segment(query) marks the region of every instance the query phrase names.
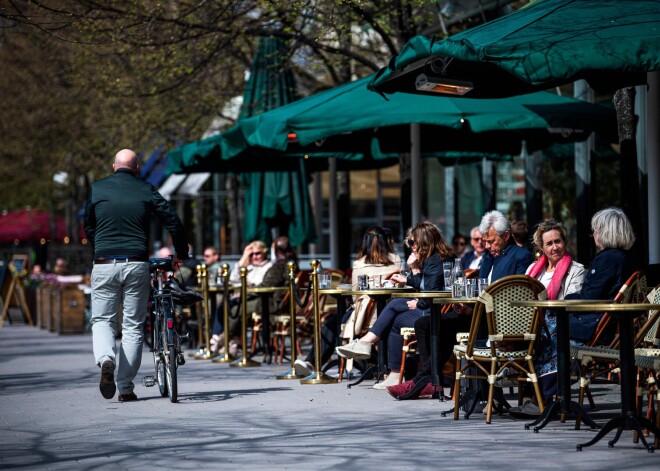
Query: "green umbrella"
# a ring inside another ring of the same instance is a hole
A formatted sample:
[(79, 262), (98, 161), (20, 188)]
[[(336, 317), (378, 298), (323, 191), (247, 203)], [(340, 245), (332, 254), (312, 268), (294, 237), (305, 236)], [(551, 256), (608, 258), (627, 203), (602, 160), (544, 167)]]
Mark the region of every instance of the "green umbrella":
[(596, 90), (611, 91), (626, 85), (644, 83), (644, 72), (660, 70), (660, 7), (657, 0), (546, 0), (532, 3), (510, 14), (442, 40), (419, 36), (412, 38), (402, 49), (399, 55), (392, 58), (389, 65), (379, 71), (370, 87), (377, 91), (388, 93), (399, 91), (434, 93), (422, 89), (432, 88), (434, 83), (452, 86), (455, 92), (464, 92), (467, 97), (498, 97), (526, 93), (585, 78)]
[(224, 146), (223, 155), (239, 153), (251, 148), (268, 148), (282, 152), (290, 150), (292, 141), (303, 147), (314, 146), (318, 149), (333, 145), (335, 149), (348, 149), (369, 140), (372, 155), (376, 158), (410, 150), (409, 124), (416, 123), (422, 124), (422, 149), (427, 156), (462, 155), (489, 152), (493, 154), (519, 154), (521, 141), (526, 140), (530, 150), (544, 148), (555, 142), (570, 142), (585, 139), (590, 131), (596, 130), (616, 132), (614, 110), (546, 92), (499, 99), (483, 100), (443, 97), (432, 101), (421, 95), (396, 94), (384, 99), (366, 88), (371, 76), (317, 94), (248, 119), (239, 120), (237, 125), (222, 135), (232, 146)]
[[(288, 234), (292, 246), (299, 246), (306, 242), (316, 242), (315, 225), (311, 207), (308, 189), (309, 178), (302, 159), (296, 159), (297, 169), (293, 171), (281, 172), (255, 172), (244, 174), (241, 179), (245, 190), (245, 216), (243, 230), (245, 240), (261, 240), (268, 244), (272, 241), (271, 230), (272, 226), (278, 228), (282, 234)], [(244, 93), (239, 119), (244, 119), (296, 100), (295, 81), (291, 69), (286, 66), (286, 49), (282, 40), (275, 38), (260, 38)]]

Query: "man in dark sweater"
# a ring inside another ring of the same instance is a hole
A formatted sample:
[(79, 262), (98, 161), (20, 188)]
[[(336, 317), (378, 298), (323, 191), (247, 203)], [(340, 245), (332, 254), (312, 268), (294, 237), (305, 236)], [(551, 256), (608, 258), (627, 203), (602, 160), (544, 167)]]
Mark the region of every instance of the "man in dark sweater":
[[(141, 364), (143, 340), (143, 326), (146, 316), (150, 288), (148, 255), (149, 229), (152, 214), (171, 233), (174, 247), (179, 258), (186, 259), (188, 246), (184, 228), (180, 220), (169, 204), (150, 183), (143, 182), (138, 177), (138, 157), (132, 150), (124, 149), (116, 154), (113, 166), (114, 174), (93, 183), (88, 196), (84, 220), (84, 230), (94, 251), (94, 264), (92, 272), (92, 316), (93, 348), (96, 363), (101, 367), (100, 391), (104, 398), (112, 399), (119, 387), (119, 402), (136, 400), (133, 381)], [(119, 355), (117, 381), (115, 385), (114, 372), (117, 361), (117, 351), (115, 339), (116, 318), (122, 305), (122, 339)]]

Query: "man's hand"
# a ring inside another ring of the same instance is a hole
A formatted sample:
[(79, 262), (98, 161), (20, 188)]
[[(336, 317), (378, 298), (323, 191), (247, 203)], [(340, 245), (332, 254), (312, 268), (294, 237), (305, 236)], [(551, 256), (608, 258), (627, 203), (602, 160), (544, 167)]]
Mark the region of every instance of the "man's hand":
[(411, 310), (413, 310), (417, 308), (418, 299), (414, 299), (412, 300), (407, 301), (408, 308)]

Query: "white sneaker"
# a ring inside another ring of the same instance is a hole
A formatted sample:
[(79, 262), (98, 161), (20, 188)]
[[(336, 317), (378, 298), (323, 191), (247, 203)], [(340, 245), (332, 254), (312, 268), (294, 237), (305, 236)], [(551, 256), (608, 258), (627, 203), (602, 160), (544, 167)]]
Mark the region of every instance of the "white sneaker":
[(373, 385), (373, 389), (376, 389), (383, 390), (390, 386), (393, 386), (399, 384), (399, 373), (391, 372), (384, 381), (377, 383)]
[(309, 367), (306, 361), (305, 361), (301, 359), (297, 359), (294, 363), (294, 370), (297, 376), (302, 376), (306, 377), (311, 375), (314, 374), (314, 370)]
[(363, 342), (358, 339), (354, 339), (349, 343), (342, 346), (336, 347), (336, 353), (341, 357), (349, 359), (367, 359), (371, 357), (371, 352), (372, 344), (367, 342)]

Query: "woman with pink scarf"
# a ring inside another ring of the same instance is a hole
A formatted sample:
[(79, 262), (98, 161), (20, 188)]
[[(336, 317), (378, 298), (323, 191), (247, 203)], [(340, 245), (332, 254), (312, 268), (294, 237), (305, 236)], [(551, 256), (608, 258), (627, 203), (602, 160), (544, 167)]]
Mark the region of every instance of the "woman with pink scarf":
[[(562, 224), (554, 220), (546, 220), (538, 225), (533, 237), (534, 244), (542, 250), (542, 256), (526, 270), (526, 274), (539, 280), (546, 288), (549, 300), (563, 299), (567, 294), (580, 292), (585, 274), (585, 269), (583, 265), (573, 260), (570, 254), (566, 251), (567, 233)], [(555, 395), (557, 384), (557, 354), (556, 331), (556, 316), (547, 310), (535, 362), (536, 371), (544, 399), (550, 399)], [(540, 414), (539, 406), (531, 401), (520, 406), (509, 409), (511, 415), (523, 418), (531, 418)]]

